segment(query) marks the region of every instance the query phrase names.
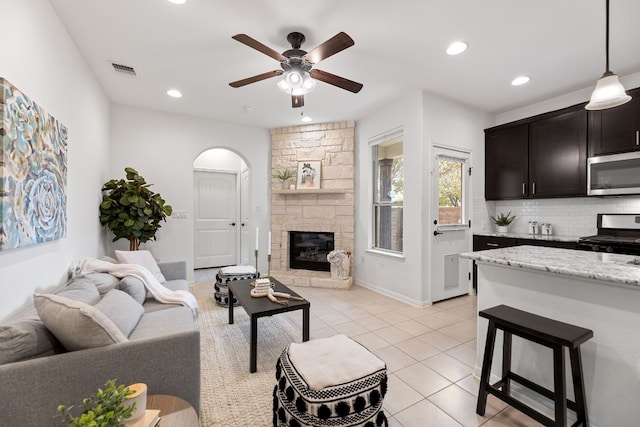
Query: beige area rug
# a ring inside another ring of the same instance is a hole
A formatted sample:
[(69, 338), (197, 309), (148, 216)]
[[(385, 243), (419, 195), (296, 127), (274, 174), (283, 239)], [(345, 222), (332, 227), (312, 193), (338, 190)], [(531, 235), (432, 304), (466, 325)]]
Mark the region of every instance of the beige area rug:
[(201, 400), (200, 423), (202, 427), (222, 426), (229, 427), (250, 427), (272, 426), (272, 394), (275, 383), (275, 364), (282, 351), (290, 342), (301, 342), (301, 328), (296, 321), (301, 322), (302, 311), (295, 311), (297, 317), (289, 318), (286, 313), (258, 319), (257, 358), (257, 373), (249, 373), (250, 318), (241, 307), (235, 307), (234, 325), (228, 324), (228, 309), (217, 305), (213, 297), (214, 291), (213, 283), (197, 282), (191, 288), (199, 303), (198, 323), (201, 334)]

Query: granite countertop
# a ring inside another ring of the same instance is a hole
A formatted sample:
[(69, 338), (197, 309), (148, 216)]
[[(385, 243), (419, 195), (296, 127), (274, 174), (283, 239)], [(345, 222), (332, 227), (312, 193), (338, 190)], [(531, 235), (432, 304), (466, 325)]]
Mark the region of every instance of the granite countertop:
[(482, 231), (480, 232), (475, 232), (472, 234), (480, 236), (502, 237), (509, 238), (528, 239), (539, 240), (552, 241), (573, 242), (577, 242), (580, 238), (579, 236), (561, 235), (546, 235), (536, 234), (536, 235), (524, 233), (510, 233), (512, 232), (502, 233), (488, 231), (486, 232)]
[(597, 280), (614, 284), (632, 286), (640, 289), (640, 257), (597, 252), (524, 245), (498, 249), (486, 250), (462, 254), (461, 256), (475, 261), (553, 273), (569, 276)]

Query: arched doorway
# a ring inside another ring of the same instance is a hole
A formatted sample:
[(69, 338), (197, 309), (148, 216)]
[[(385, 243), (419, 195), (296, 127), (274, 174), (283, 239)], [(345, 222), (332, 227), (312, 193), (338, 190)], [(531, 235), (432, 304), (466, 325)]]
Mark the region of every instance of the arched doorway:
[(193, 162), (194, 184), (194, 268), (198, 269), (240, 264), (248, 260), (247, 246), (248, 232), (245, 226), (248, 222), (248, 193), (249, 169), (243, 158), (233, 151), (222, 148), (212, 148), (201, 153)]

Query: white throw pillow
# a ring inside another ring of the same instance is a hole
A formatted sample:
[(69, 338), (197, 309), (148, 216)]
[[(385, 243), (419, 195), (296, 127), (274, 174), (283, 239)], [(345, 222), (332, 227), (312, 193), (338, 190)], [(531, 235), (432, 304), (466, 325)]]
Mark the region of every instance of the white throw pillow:
[(127, 342), (127, 338), (113, 322), (101, 311), (90, 305), (54, 294), (34, 294), (34, 303), (38, 313), (45, 326), (50, 330), (68, 351), (99, 347), (121, 342)]
[(117, 259), (120, 263), (129, 264), (134, 264), (142, 266), (149, 270), (156, 279), (161, 283), (167, 282), (151, 253), (147, 250), (129, 251), (123, 251), (117, 250), (115, 251)]

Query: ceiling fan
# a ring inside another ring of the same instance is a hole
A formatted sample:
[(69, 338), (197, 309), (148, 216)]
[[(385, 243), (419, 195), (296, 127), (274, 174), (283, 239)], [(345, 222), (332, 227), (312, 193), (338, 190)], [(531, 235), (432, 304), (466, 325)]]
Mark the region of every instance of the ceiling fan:
[(354, 45), (353, 39), (345, 33), (341, 32), (308, 52), (299, 48), (305, 40), (305, 36), (298, 32), (290, 32), (286, 38), (293, 48), (280, 53), (274, 50), (245, 34), (237, 34), (232, 38), (279, 61), (282, 69), (267, 72), (230, 83), (229, 85), (236, 88), (284, 74), (284, 78), (277, 85), (284, 91), (291, 94), (292, 108), (298, 108), (304, 106), (304, 95), (314, 88), (317, 80), (321, 81), (357, 94), (362, 89), (363, 85), (354, 81), (317, 69), (311, 68), (318, 62)]

